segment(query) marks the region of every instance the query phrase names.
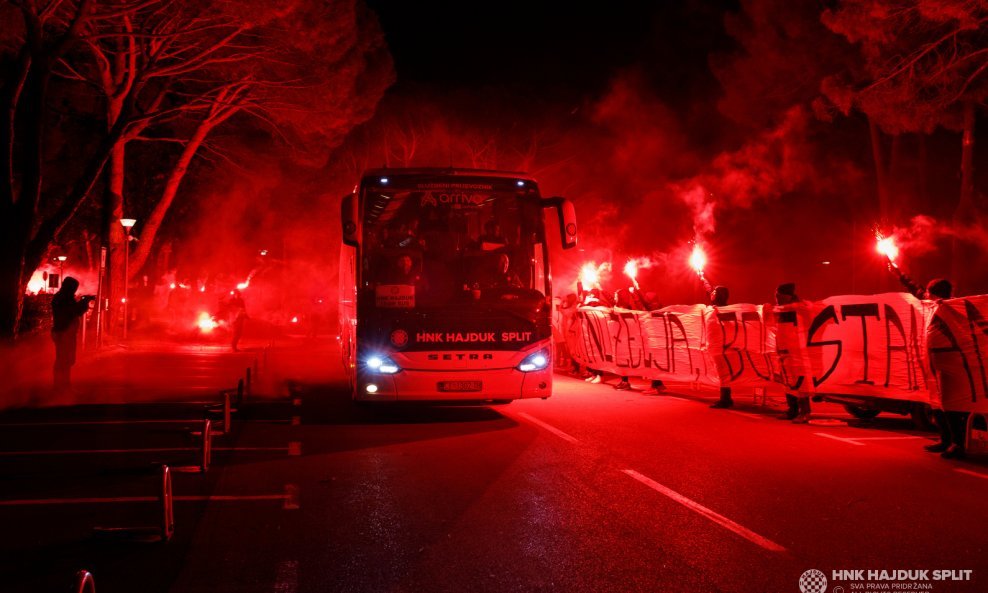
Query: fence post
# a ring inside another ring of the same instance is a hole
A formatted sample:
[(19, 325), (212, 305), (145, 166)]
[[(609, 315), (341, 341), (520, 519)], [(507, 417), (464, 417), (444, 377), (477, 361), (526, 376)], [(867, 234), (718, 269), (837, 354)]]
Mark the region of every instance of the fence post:
[(161, 530), (161, 539), (165, 542), (169, 541), (174, 532), (175, 526), (173, 506), (172, 483), (170, 468), (166, 465), (162, 465), (161, 477), (162, 475), (161, 491), (159, 494), (159, 500), (161, 504), (162, 517)]
[(202, 443), (200, 463), (200, 470), (203, 474), (207, 472), (211, 459), (211, 447), (212, 441), (211, 422), (208, 418), (203, 420), (202, 433)]
[(76, 574), (76, 587), (75, 589), (76, 593), (95, 593), (96, 590), (93, 576), (89, 571), (83, 570), (79, 570)]

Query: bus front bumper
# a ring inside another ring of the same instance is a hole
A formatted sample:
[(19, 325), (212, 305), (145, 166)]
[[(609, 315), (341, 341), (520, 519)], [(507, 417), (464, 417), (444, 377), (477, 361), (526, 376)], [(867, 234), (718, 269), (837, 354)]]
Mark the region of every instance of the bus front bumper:
[(404, 370), (392, 375), (369, 373), (357, 373), (356, 400), (374, 402), (479, 402), (528, 398), (545, 398), (551, 396), (553, 372), (551, 366), (538, 371), (523, 372), (513, 368), (488, 370), (480, 372), (459, 372), (420, 370)]

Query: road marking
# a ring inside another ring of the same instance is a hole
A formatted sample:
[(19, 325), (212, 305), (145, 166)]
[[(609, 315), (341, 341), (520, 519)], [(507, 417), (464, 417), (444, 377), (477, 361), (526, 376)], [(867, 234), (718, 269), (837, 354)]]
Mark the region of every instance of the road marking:
[(786, 548), (752, 531), (733, 521), (661, 484), (634, 470), (626, 469), (622, 472), (658, 492), (694, 511), (765, 549), (774, 552), (787, 552)]
[(691, 399), (677, 396), (669, 395), (663, 395), (656, 399), (671, 399), (685, 402), (696, 403), (703, 403), (696, 400)]
[(299, 499), (299, 489), (297, 485), (291, 484), (287, 484), (285, 487), (285, 496), (283, 506), (284, 509), (289, 510), (296, 510), (300, 508)]
[(985, 474), (969, 470), (958, 468), (953, 471), (960, 473), (977, 477), (984, 479), (988, 479), (988, 474)]
[(880, 440), (900, 440), (921, 439), (925, 439), (928, 437), (911, 435), (909, 436), (899, 436), (877, 437), (856, 437), (853, 439), (857, 441)]
[(733, 410), (727, 410), (729, 413), (746, 417), (757, 420), (763, 420), (764, 417), (755, 414)]
[(531, 422), (541, 427), (568, 442), (575, 444), (579, 442), (577, 439), (545, 422), (538, 419), (526, 413), (520, 413), (519, 415)]
[[(177, 452), (200, 451), (200, 447), (175, 447), (171, 448), (114, 449), (74, 450), (45, 450), (23, 451), (0, 451), (0, 457), (56, 455), (91, 454), (161, 453), (170, 452)], [(292, 447), (213, 447), (212, 451), (235, 452), (283, 452), (292, 455)]]
[[(150, 502), (160, 502), (160, 496), (140, 496), (138, 497), (109, 497), (75, 498), (25, 499), (0, 500), (0, 506), (33, 506), (83, 504), (127, 503)], [(287, 507), (290, 496), (287, 492), (283, 494), (241, 495), (205, 495), (173, 496), (173, 501), (188, 502), (242, 502), (265, 501), (285, 501), (284, 508), (298, 508), (296, 500), (296, 507)]]
[(298, 588), (298, 568), (299, 564), (297, 560), (292, 560), (288, 561), (282, 561), (278, 563), (273, 593), (295, 593)]
[(816, 432), (813, 434), (823, 437), (859, 446), (864, 446), (865, 444), (853, 439), (845, 438), (825, 433), (820, 432)]

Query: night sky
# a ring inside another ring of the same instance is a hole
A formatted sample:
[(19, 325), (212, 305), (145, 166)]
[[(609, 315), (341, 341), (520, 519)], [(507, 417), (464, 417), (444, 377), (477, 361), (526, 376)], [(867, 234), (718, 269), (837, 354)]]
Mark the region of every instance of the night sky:
[(733, 3), (699, 2), (616, 2), (605, 7), (564, 2), (530, 2), (511, 0), (482, 7), (470, 2), (403, 2), (399, 0), (370, 0), (369, 5), (377, 12), (395, 61), (399, 90), (406, 86), (427, 85), (457, 90), (507, 86), (520, 97), (533, 96), (571, 102), (602, 94), (619, 69), (646, 64), (651, 81), (664, 98), (677, 102), (698, 92), (714, 91), (717, 83), (707, 68), (708, 53), (734, 46), (723, 30), (723, 11), (736, 8)]

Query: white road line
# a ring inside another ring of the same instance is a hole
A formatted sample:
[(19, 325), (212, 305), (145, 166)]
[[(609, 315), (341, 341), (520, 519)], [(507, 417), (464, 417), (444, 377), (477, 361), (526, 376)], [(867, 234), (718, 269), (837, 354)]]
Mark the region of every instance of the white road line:
[(299, 564), (297, 560), (280, 561), (277, 566), (275, 583), (273, 588), (274, 593), (296, 593), (298, 586), (298, 570)]
[(531, 422), (541, 427), (568, 442), (575, 444), (579, 442), (577, 439), (545, 422), (538, 419), (526, 413), (520, 413), (519, 415)]
[(982, 473), (964, 469), (958, 468), (953, 471), (960, 473), (977, 477), (984, 479), (988, 479), (988, 474), (984, 474)]
[[(44, 450), (22, 451), (0, 451), (0, 457), (29, 456), (58, 455), (89, 454), (163, 453), (168, 452), (178, 452), (199, 451), (200, 447), (174, 447), (172, 448), (113, 449), (73, 450)], [(212, 451), (235, 452), (245, 451), (250, 452), (281, 452), (292, 454), (292, 447), (213, 447)]]
[[(141, 496), (137, 497), (109, 497), (75, 498), (24, 499), (0, 500), (0, 506), (32, 506), (55, 505), (84, 504), (157, 502), (161, 499), (157, 496)], [(289, 500), (289, 494), (265, 494), (261, 495), (217, 495), (185, 496), (173, 496), (173, 501), (188, 502), (218, 502), (285, 501)]]
[(283, 506), (284, 509), (289, 510), (296, 510), (300, 508), (299, 497), (299, 489), (297, 485), (291, 484), (287, 484), (285, 487), (285, 496)]
[(853, 439), (845, 438), (825, 433), (820, 432), (816, 432), (812, 434), (814, 434), (823, 437), (859, 446), (864, 446), (865, 444)]
[(655, 399), (670, 399), (687, 402), (696, 403), (704, 403), (697, 400), (676, 396), (670, 395), (661, 395)]
[(882, 440), (901, 440), (922, 439), (926, 439), (927, 437), (911, 435), (909, 436), (899, 436), (877, 437), (856, 437), (853, 439), (857, 441)]
[(775, 552), (787, 552), (786, 548), (756, 533), (663, 485), (634, 470), (626, 469), (622, 472), (660, 493), (722, 526), (767, 550)]
[(757, 420), (763, 420), (764, 417), (755, 414), (733, 410), (727, 410), (729, 413), (746, 417)]

